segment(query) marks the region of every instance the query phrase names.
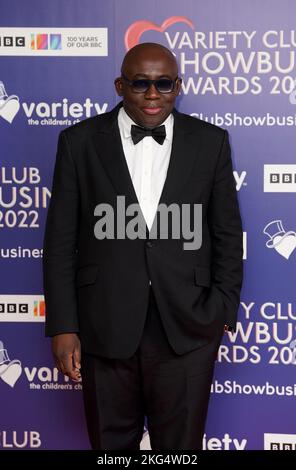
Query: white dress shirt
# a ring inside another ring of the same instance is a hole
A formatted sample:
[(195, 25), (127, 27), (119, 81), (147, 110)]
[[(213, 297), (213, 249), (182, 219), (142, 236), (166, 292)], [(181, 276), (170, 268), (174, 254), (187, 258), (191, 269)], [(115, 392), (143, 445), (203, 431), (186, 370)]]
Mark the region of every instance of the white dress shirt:
[(131, 135), (131, 124), (137, 125), (127, 114), (122, 106), (119, 111), (118, 118), (118, 122), (124, 153), (133, 185), (138, 199), (139, 204), (146, 222), (147, 226), (150, 232), (155, 215), (166, 177), (169, 163), (172, 145), (174, 117), (171, 113), (162, 124), (166, 126), (166, 137), (162, 145), (158, 144), (151, 136), (145, 136), (140, 142), (135, 145), (132, 140)]

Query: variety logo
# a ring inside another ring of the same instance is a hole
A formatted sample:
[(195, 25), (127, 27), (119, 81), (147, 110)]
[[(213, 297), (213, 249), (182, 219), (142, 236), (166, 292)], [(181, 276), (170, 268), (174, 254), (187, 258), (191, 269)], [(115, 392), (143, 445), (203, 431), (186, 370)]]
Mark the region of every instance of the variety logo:
[(288, 260), (291, 255), (294, 251), (296, 247), (296, 234), (294, 231), (290, 231), (286, 232), (283, 227), (282, 220), (274, 220), (265, 226), (263, 233), (268, 236), (268, 240), (265, 247), (274, 249), (283, 257)]
[(275, 165), (265, 164), (264, 167), (264, 192), (278, 192), (282, 193), (291, 192), (296, 192), (296, 164), (281, 164)]
[(45, 308), (44, 297), (40, 295), (0, 295), (0, 322), (45, 322)]
[(86, 56), (108, 56), (108, 28), (10, 28), (1, 28), (0, 43), (0, 55), (13, 56)]
[(164, 32), (168, 28), (174, 24), (179, 23), (185, 23), (193, 29), (194, 27), (193, 23), (187, 18), (183, 16), (173, 16), (166, 19), (160, 26), (150, 21), (146, 20), (140, 20), (135, 22), (130, 25), (125, 34), (125, 40), (124, 38), (126, 50), (130, 49), (139, 43), (141, 37), (144, 32), (151, 30), (159, 32)]
[(296, 434), (279, 434), (265, 433), (264, 436), (264, 450), (296, 450)]
[[(230, 30), (220, 31), (216, 29), (208, 31), (194, 30), (194, 23), (185, 16), (171, 16), (160, 25), (145, 19), (133, 22), (127, 29), (124, 40), (127, 51), (140, 42), (143, 33), (150, 31), (149, 40), (151, 35), (157, 37), (157, 33), (161, 33), (164, 44), (177, 56), (180, 68), (180, 72), (183, 77), (182, 88), (184, 95), (190, 94), (199, 95), (240, 95), (247, 94), (258, 95), (262, 93), (290, 95), (290, 103), (296, 103), (296, 93), (293, 74), (295, 67), (295, 61), (292, 54), (284, 69), (281, 65), (281, 57), (286, 55), (286, 47), (295, 48), (295, 39), (287, 36), (287, 43), (283, 38), (283, 31), (279, 30), (254, 31), (238, 30), (234, 31)], [(176, 24), (181, 24), (180, 31), (168, 27)], [(284, 84), (282, 80), (284, 72), (289, 80)], [(294, 116), (289, 116), (290, 125), (293, 125)], [(276, 58), (272, 48), (278, 48)], [(267, 80), (262, 81), (262, 77), (267, 78), (266, 74), (270, 74)], [(245, 125), (251, 125), (247, 117)], [(278, 125), (282, 125), (282, 119)], [(270, 121), (274, 121), (273, 116)]]
[(101, 114), (106, 112), (108, 107), (108, 103), (101, 104), (92, 101), (87, 97), (83, 103), (74, 102), (70, 104), (67, 98), (63, 98), (60, 102), (46, 103), (48, 102), (30, 102), (32, 103), (21, 102), (20, 104), (18, 96), (14, 95), (8, 96), (5, 90), (4, 83), (0, 81), (0, 116), (10, 123), (12, 122), (21, 107), (28, 120), (28, 124), (35, 126), (58, 125), (69, 126), (78, 122), (82, 119), (84, 119), (96, 114)]
[(22, 372), (22, 368), (21, 363), (18, 359), (10, 360), (6, 349), (5, 349), (2, 341), (0, 341), (0, 378), (7, 384), (13, 388), (15, 384), (19, 378)]
[(39, 367), (33, 366), (30, 367), (26, 366), (22, 366), (21, 361), (17, 359), (11, 360), (10, 359), (2, 341), (0, 339), (0, 379), (12, 388), (13, 388), (23, 372), (23, 382), (27, 383), (29, 390), (33, 391), (37, 390), (48, 391), (61, 391), (59, 390), (68, 391), (82, 391), (82, 386), (81, 381), (73, 383), (68, 376), (63, 375), (56, 367), (49, 367), (43, 366)]
[(247, 175), (246, 171), (242, 171), (240, 174), (236, 171), (233, 171), (233, 175), (235, 179), (236, 185), (236, 190), (239, 191), (242, 187), (247, 185), (247, 183), (245, 180)]
[(203, 442), (203, 450), (245, 450), (247, 443), (247, 439), (242, 439), (240, 440), (236, 438), (231, 437), (227, 432), (221, 439), (214, 437), (208, 438), (206, 434), (204, 435)]
[(0, 116), (4, 119), (10, 123), (12, 123), (13, 120), (18, 112), (20, 108), (20, 105), (18, 96), (14, 95), (12, 95), (8, 96), (5, 89), (4, 85), (2, 81), (0, 81)]
[[(208, 438), (206, 434), (204, 434), (203, 441), (203, 450), (245, 450), (247, 443), (247, 439), (240, 440), (235, 438), (231, 438), (229, 434), (225, 434), (221, 439), (214, 437)], [(149, 433), (145, 427), (140, 446), (140, 450), (151, 450), (151, 446), (150, 442)]]

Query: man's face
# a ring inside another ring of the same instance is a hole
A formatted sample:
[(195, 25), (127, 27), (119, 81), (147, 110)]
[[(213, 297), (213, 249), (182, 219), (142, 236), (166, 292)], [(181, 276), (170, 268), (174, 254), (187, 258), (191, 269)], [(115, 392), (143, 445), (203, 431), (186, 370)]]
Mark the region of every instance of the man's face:
[[(163, 123), (173, 109), (176, 97), (179, 93), (181, 84), (180, 79), (176, 82), (173, 91), (169, 93), (161, 93), (156, 90), (154, 83), (146, 92), (140, 93), (135, 93), (126, 81), (120, 77), (115, 80), (115, 85), (118, 95), (123, 97), (123, 105), (125, 110), (134, 122), (143, 127), (149, 128), (153, 128)], [(160, 49), (151, 49), (138, 51), (125, 63), (123, 71), (124, 76), (129, 80), (141, 79), (146, 78), (153, 80), (164, 78), (175, 80), (178, 74), (177, 66), (173, 58)]]

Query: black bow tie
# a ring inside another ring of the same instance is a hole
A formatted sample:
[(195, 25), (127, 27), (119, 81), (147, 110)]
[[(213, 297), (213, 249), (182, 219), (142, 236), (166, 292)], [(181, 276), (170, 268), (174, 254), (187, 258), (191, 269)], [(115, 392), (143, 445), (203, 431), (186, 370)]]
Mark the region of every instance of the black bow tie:
[(152, 136), (156, 142), (157, 142), (161, 145), (162, 145), (165, 139), (166, 135), (165, 125), (162, 125), (158, 127), (152, 129), (144, 128), (139, 126), (133, 125), (131, 125), (131, 136), (134, 144), (136, 144), (142, 140), (145, 136)]

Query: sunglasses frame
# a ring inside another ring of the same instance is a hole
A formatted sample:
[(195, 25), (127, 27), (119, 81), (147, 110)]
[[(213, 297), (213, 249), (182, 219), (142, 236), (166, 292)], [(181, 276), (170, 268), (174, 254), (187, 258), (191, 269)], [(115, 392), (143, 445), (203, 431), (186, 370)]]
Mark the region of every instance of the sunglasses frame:
[[(121, 77), (132, 89), (133, 92), (138, 94), (142, 93), (146, 93), (150, 88), (152, 84), (153, 84), (158, 92), (162, 94), (168, 94), (173, 92), (175, 88), (176, 84), (178, 80), (182, 80), (178, 76), (174, 79), (172, 80), (168, 78), (161, 78), (154, 80), (143, 78), (136, 79), (132, 80), (130, 80), (123, 74), (122, 73)], [(159, 90), (157, 84), (160, 80), (167, 80), (171, 82), (172, 82), (173, 86), (172, 90), (165, 92)], [(149, 84), (148, 88), (144, 91), (137, 91), (133, 89), (134, 83), (135, 82), (140, 80), (147, 81)]]

